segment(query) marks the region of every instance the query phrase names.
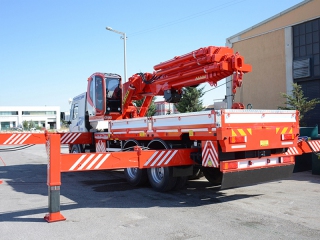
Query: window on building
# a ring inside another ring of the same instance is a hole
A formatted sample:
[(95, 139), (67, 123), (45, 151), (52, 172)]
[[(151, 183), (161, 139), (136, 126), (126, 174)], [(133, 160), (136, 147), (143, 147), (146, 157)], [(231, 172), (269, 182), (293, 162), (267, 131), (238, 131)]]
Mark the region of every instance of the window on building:
[(18, 115), (18, 111), (0, 111), (0, 115)]
[(56, 111), (22, 111), (22, 115), (55, 115), (56, 113)]
[(293, 74), (295, 79), (308, 80), (319, 79), (320, 75), (320, 18), (309, 21), (293, 26), (293, 43), (294, 67), (296, 67)]
[(1, 122), (1, 130), (8, 130), (10, 127), (10, 122)]

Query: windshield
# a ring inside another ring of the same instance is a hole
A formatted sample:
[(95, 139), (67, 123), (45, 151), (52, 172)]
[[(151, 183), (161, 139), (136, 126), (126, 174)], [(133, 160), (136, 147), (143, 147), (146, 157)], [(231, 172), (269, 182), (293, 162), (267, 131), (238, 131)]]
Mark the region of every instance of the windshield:
[(106, 78), (106, 88), (107, 98), (113, 99), (117, 99), (120, 98), (120, 79), (118, 78)]

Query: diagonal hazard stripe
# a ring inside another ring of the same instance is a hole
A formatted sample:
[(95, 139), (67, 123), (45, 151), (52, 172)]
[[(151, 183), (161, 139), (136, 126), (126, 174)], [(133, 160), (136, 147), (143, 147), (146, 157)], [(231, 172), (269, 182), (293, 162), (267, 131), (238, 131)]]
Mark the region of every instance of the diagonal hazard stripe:
[(101, 165), (105, 162), (110, 155), (111, 154), (106, 154), (99, 162), (95, 168), (93, 169), (99, 169)]
[(61, 143), (65, 144), (68, 143), (74, 143), (76, 139), (77, 140), (80, 137), (81, 133), (65, 133), (61, 138)]
[(161, 157), (165, 152), (162, 151), (159, 155), (153, 162), (151, 165), (152, 166), (154, 166), (156, 163)]
[(246, 136), (246, 134), (243, 129), (237, 129), (241, 136)]
[(281, 134), (285, 134), (288, 128), (289, 127), (284, 127), (282, 131), (281, 130)]
[(76, 167), (77, 166), (81, 163), (81, 161), (88, 155), (82, 155), (72, 166), (69, 170), (74, 170)]
[(320, 151), (320, 145), (318, 141), (311, 141), (310, 140), (309, 145), (311, 145), (313, 151), (317, 152)]
[(160, 166), (167, 158), (171, 151), (168, 151), (166, 154), (158, 164), (157, 166)]
[(96, 156), (94, 160), (90, 163), (86, 169), (91, 169), (91, 168), (99, 159), (102, 155), (103, 154), (98, 154), (98, 156)]
[(89, 156), (88, 159), (87, 158), (83, 164), (81, 164), (81, 165), (78, 169), (78, 170), (82, 170), (89, 162), (95, 155), (93, 155), (93, 154)]
[(154, 153), (153, 154), (144, 165), (145, 166), (152, 166), (152, 167), (156, 165), (159, 166), (168, 165), (172, 159), (176, 154), (179, 151), (177, 150), (170, 150), (168, 151), (157, 151)]
[(158, 151), (157, 151), (154, 153), (153, 154), (149, 159), (144, 165), (145, 166), (147, 166), (153, 159), (158, 153)]
[(233, 138), (235, 136), (237, 136), (237, 135), (233, 129), (232, 130), (232, 134)]
[(31, 135), (32, 134), (24, 134), (24, 136), (22, 136), (20, 141), (18, 142), (17, 143), (17, 144), (21, 144), (25, 142)]
[(9, 144), (7, 145), (14, 144), (22, 144), (33, 134), (29, 133), (30, 134), (25, 133), (27, 134), (14, 134), (9, 137), (3, 144), (5, 145)]
[(95, 169), (99, 169), (103, 163), (107, 160), (110, 155), (111, 154), (106, 154), (100, 153), (102, 154), (89, 154), (89, 158), (88, 155), (88, 154), (83, 155), (73, 164), (69, 170), (74, 170), (74, 171), (86, 169), (86, 170)]
[(165, 165), (167, 165), (178, 151), (179, 150), (175, 150), (168, 159), (165, 163)]
[(211, 141), (207, 141), (203, 149), (202, 156), (202, 161), (203, 161), (202, 165), (205, 166), (209, 166), (209, 162), (213, 163), (212, 164), (212, 166), (210, 163), (210, 167), (218, 167), (219, 165), (218, 155), (214, 146), (212, 142)]

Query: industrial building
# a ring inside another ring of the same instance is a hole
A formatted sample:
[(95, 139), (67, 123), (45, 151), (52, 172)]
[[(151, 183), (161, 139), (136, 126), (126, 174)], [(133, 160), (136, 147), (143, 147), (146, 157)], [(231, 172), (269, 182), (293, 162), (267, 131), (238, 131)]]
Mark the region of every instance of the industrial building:
[[(255, 109), (276, 109), (280, 106), (284, 106), (285, 100), (280, 93), (285, 93), (290, 94), (292, 90), (292, 84), (296, 83), (301, 86), (305, 96), (309, 99), (320, 98), (320, 0), (306, 0), (278, 14), (226, 39), (226, 45), (237, 51), (245, 58), (245, 62), (252, 65), (252, 71), (244, 76), (243, 85), (237, 92), (234, 99), (235, 102), (242, 102), (246, 106), (251, 106)], [(308, 126), (320, 125), (320, 106), (318, 105), (314, 110), (310, 111), (307, 117), (306, 122)], [(232, 85), (230, 76), (227, 80), (227, 95), (228, 107), (232, 106)]]
[(34, 123), (36, 127), (44, 128), (49, 129), (60, 129), (60, 107), (56, 106), (0, 106), (0, 129), (1, 131), (13, 129), (23, 127), (23, 122), (25, 121)]

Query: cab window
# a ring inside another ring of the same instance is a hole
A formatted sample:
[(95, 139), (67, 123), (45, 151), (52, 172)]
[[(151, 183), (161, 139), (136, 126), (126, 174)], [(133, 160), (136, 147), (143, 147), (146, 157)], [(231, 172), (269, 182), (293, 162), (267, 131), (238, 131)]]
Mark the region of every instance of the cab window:
[(102, 110), (103, 108), (103, 88), (102, 83), (103, 79), (101, 77), (97, 76), (95, 78), (95, 96), (96, 94), (95, 104), (97, 109)]
[(106, 81), (107, 98), (112, 99), (120, 99), (121, 95), (120, 84), (120, 79), (116, 78), (107, 78)]
[(78, 103), (75, 103), (72, 108), (72, 113), (71, 114), (72, 120), (76, 119), (78, 116)]

